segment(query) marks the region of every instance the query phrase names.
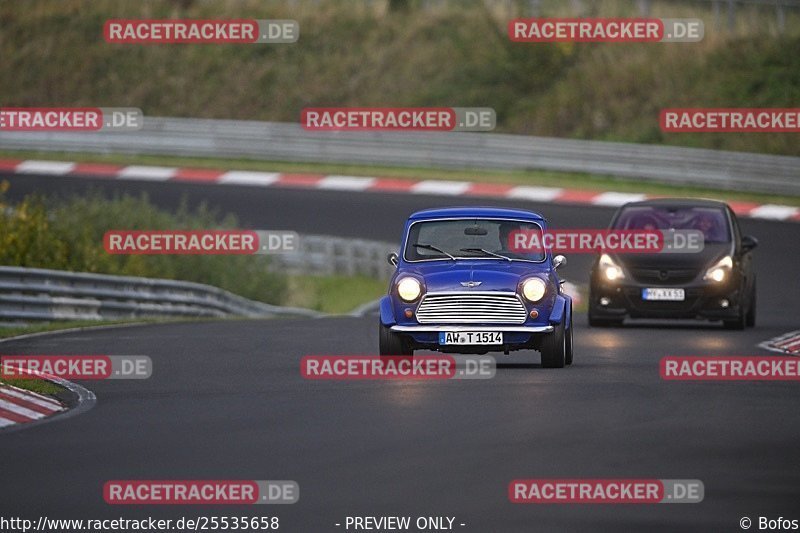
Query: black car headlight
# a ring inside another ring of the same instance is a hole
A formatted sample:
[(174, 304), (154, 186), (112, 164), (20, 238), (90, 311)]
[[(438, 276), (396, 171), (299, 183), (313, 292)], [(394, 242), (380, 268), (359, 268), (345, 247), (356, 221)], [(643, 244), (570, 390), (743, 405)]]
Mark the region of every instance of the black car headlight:
[(625, 276), (622, 268), (614, 262), (612, 258), (607, 254), (602, 254), (599, 259), (598, 266), (601, 275), (604, 280), (613, 282), (625, 278)]
[(721, 283), (727, 280), (733, 267), (733, 261), (731, 256), (725, 256), (710, 268), (706, 272), (703, 277), (704, 280), (719, 283)]

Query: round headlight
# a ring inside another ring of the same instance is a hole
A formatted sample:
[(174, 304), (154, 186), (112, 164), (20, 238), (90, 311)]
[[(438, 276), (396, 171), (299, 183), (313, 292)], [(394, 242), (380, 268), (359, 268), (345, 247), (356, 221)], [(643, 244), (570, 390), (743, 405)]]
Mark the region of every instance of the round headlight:
[(407, 277), (400, 280), (397, 284), (397, 292), (401, 299), (407, 302), (411, 302), (415, 300), (420, 296), (422, 289), (421, 284), (415, 278)]
[(546, 291), (546, 284), (541, 278), (532, 278), (524, 281), (522, 288), (522, 293), (526, 299), (532, 302), (536, 302), (542, 299)]

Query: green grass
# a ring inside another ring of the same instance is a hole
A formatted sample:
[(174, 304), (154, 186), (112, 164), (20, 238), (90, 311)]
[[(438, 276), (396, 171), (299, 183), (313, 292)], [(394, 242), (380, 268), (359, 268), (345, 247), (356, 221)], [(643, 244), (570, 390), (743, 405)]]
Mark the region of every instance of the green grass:
[[(800, 99), (800, 15), (788, 9), (784, 36), (776, 34), (774, 5), (751, 8), (737, 4), (736, 29), (715, 28), (710, 3), (652, 2), (652, 17), (701, 17), (706, 23), (705, 39), (700, 43), (640, 44), (511, 43), (506, 34), (506, 24), (526, 2), (449, 1), (424, 10), (413, 6), (407, 13), (388, 12), (382, 2), (224, 0), (186, 1), (164, 0), (34, 0), (0, 3), (0, 92), (5, 106), (129, 106), (141, 108), (146, 115), (285, 121), (296, 122), (304, 106), (417, 106), (492, 107), (497, 111), (498, 131), (563, 137), (657, 143), (800, 155), (797, 134), (661, 133), (657, 114), (662, 107), (795, 107)], [(112, 45), (102, 39), (103, 22), (110, 18), (220, 18), (297, 19), (301, 28), (300, 40), (290, 45)], [(580, 2), (586, 16), (637, 16), (636, 1)], [(542, 16), (575, 16), (575, 3), (551, 0), (542, 3)]]
[(305, 163), (258, 161), (248, 159), (200, 158), (115, 154), (111, 155), (0, 150), (0, 158), (24, 159), (60, 160), (129, 165), (136, 164), (207, 168), (225, 170), (254, 170), (258, 171), (353, 175), (416, 179), (433, 179), (480, 182), (516, 185), (534, 185), (604, 191), (632, 192), (666, 196), (715, 198), (725, 201), (743, 201), (800, 206), (800, 196), (722, 190), (698, 187), (675, 186), (599, 175), (532, 170), (521, 171), (459, 170), (430, 169), (407, 167), (392, 167), (322, 163)]
[[(49, 381), (41, 379), (30, 379), (8, 378), (0, 377), (0, 384), (10, 385), (25, 390), (27, 390), (41, 394), (53, 396), (65, 390), (64, 388)], [(4, 331), (0, 329), (0, 337)], [(0, 370), (2, 367), (0, 364)]]
[(10, 379), (0, 378), (0, 384), (4, 384), (16, 387), (25, 390), (49, 396), (54, 396), (66, 389), (49, 381), (38, 379)]
[(283, 275), (269, 269), (270, 258), (262, 255), (120, 255), (107, 253), (103, 245), (105, 233), (110, 230), (142, 230), (165, 229), (197, 230), (202, 229), (228, 229), (240, 227), (236, 217), (208, 207), (205, 201), (190, 208), (186, 200), (171, 211), (161, 209), (145, 195), (116, 194), (109, 198), (98, 192), (45, 197), (40, 194), (29, 194), (19, 201), (7, 202), (3, 194), (8, 182), (0, 182), (0, 264), (36, 268), (190, 281), (213, 285), (251, 299), (279, 305), (285, 296), (285, 281)]
[(388, 286), (386, 281), (382, 281), (360, 276), (353, 277), (339, 276), (289, 276), (290, 295), (288, 305), (310, 308), (330, 314), (340, 314), (350, 312), (360, 305), (374, 300), (385, 294)]

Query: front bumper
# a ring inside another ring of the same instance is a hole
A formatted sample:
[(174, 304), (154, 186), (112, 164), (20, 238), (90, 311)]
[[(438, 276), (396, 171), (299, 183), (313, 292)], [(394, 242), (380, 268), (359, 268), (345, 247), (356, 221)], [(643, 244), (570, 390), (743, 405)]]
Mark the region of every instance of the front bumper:
[(549, 333), (553, 331), (554, 327), (549, 325), (545, 326), (496, 326), (475, 324), (477, 325), (465, 326), (435, 325), (395, 325), (390, 328), (393, 331), (401, 333), (413, 333), (434, 332), (436, 333), (444, 331), (451, 332), (459, 332), (489, 330), (494, 331), (520, 333)]
[[(486, 353), (490, 351), (506, 351), (525, 349), (537, 349), (545, 335), (554, 331), (554, 326), (550, 325), (530, 326), (519, 325), (513, 326), (495, 326), (487, 324), (478, 324), (466, 326), (460, 325), (429, 325), (394, 325), (390, 327), (391, 331), (402, 335), (410, 340), (415, 349), (425, 349), (445, 352), (464, 353)], [(460, 332), (464, 331), (496, 331), (503, 332), (504, 341), (502, 345), (439, 345), (439, 332)]]
[[(688, 286), (683, 286), (685, 293), (685, 301), (651, 301), (642, 299), (641, 292), (646, 286), (642, 284), (626, 284), (621, 286), (593, 285), (590, 291), (590, 313), (596, 318), (622, 318), (626, 316), (633, 318), (664, 318), (668, 319), (699, 318), (714, 320), (733, 318), (738, 315), (741, 303), (741, 294), (737, 287), (693, 284)], [(605, 301), (605, 305), (600, 304)]]

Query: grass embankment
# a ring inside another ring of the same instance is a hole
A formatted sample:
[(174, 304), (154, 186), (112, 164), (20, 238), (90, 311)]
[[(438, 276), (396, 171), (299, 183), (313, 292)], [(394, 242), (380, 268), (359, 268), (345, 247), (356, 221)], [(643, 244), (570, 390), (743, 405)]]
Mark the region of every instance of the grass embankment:
[(218, 229), (237, 228), (237, 217), (221, 214), (202, 203), (192, 210), (184, 203), (173, 213), (158, 208), (145, 196), (118, 195), (108, 199), (96, 193), (83, 196), (44, 199), (38, 196), (28, 196), (16, 205), (7, 205), (0, 196), (0, 211), (5, 211), (5, 216), (0, 216), (0, 264), (84, 272), (172, 279), (198, 282), (217, 286), (243, 296), (273, 304), (281, 304), (286, 296), (286, 284), (283, 276), (268, 269), (268, 258), (264, 256), (158, 255), (117, 255), (106, 253), (103, 244), (104, 233), (112, 229), (140, 230), (157, 229)]
[[(384, 283), (361, 278), (308, 276), (289, 276), (269, 269), (269, 256), (257, 255), (234, 256), (226, 255), (111, 255), (103, 248), (103, 235), (110, 229), (142, 230), (163, 229), (222, 229), (239, 227), (235, 216), (222, 214), (202, 204), (191, 210), (184, 202), (174, 213), (157, 208), (146, 196), (119, 195), (109, 198), (96, 194), (58, 198), (26, 197), (14, 205), (2, 199), (2, 192), (7, 184), (0, 184), (0, 264), (26, 267), (183, 280), (213, 285), (251, 299), (277, 305), (301, 305), (328, 312), (345, 312), (376, 297)], [(46, 328), (60, 327), (56, 323)]]
[[(663, 134), (658, 127), (658, 111), (665, 107), (795, 107), (800, 99), (800, 14), (786, 10), (786, 35), (776, 35), (774, 7), (737, 5), (735, 32), (715, 27), (711, 5), (652, 2), (652, 17), (699, 17), (705, 21), (705, 39), (702, 43), (642, 44), (514, 44), (506, 37), (506, 24), (525, 3), (443, 2), (424, 9), (418, 1), (406, 13), (390, 12), (381, 2), (264, 2), (260, 0), (153, 1), (125, 0), (40, 0), (25, 3), (7, 2), (0, 5), (0, 95), (5, 106), (134, 106), (149, 115), (296, 121), (303, 106), (492, 106), (497, 112), (499, 132), (669, 144), (800, 155), (796, 134)], [(110, 45), (102, 39), (102, 24), (109, 18), (291, 18), (300, 21), (300, 41), (290, 45)], [(637, 2), (605, 0), (585, 4), (589, 16), (638, 16)], [(574, 15), (575, 4), (551, 0), (542, 1), (542, 16)]]
[(351, 311), (360, 305), (377, 299), (387, 292), (388, 282), (360, 276), (351, 277), (341, 276), (289, 276), (289, 297), (287, 301), (289, 305), (309, 308), (332, 314), (341, 314)]

